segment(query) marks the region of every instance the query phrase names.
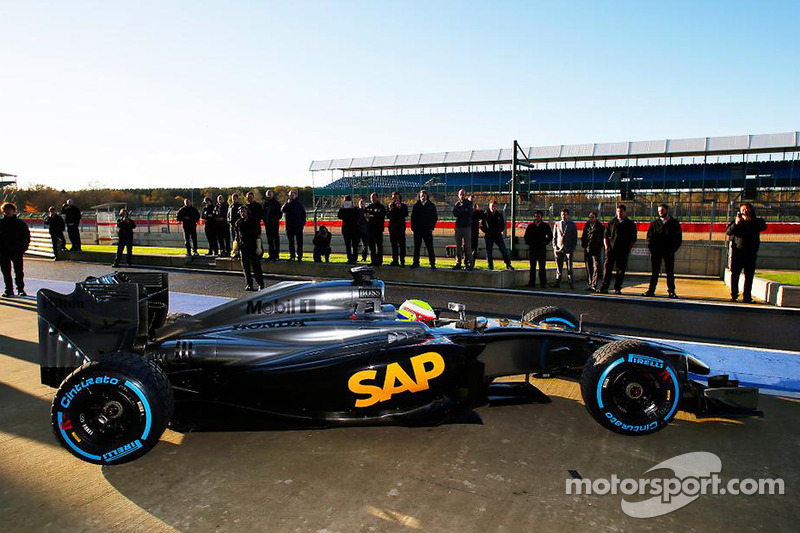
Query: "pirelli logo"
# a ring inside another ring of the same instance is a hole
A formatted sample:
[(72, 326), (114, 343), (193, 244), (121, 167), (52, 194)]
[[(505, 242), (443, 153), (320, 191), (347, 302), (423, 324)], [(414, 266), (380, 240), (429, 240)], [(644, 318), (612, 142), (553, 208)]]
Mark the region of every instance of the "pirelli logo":
[(299, 314), (312, 314), (316, 312), (316, 299), (310, 299), (269, 300), (248, 301), (246, 305), (246, 314), (282, 315)]

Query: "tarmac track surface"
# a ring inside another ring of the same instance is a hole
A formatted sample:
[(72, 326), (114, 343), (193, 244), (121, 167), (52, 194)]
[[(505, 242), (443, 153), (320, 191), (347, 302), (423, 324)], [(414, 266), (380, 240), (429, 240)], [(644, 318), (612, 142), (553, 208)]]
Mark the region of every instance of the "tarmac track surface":
[[(561, 306), (577, 316), (584, 315), (584, 328), (633, 336), (746, 346), (783, 350), (797, 350), (800, 345), (799, 311), (766, 306), (667, 300), (661, 301), (622, 296), (605, 296), (589, 294), (577, 290), (569, 292), (503, 291), (472, 288), (459, 289), (387, 284), (386, 295), (388, 301), (397, 305), (409, 298), (423, 299), (436, 308), (446, 308), (448, 302), (460, 302), (466, 305), (468, 314), (515, 317), (532, 308), (547, 305)], [(244, 295), (242, 275), (175, 270), (167, 270), (170, 274), (170, 291), (214, 296), (235, 297)], [(101, 275), (112, 271), (112, 267), (91, 263), (58, 262), (32, 260), (26, 262), (26, 277), (74, 282), (91, 275)], [(287, 278), (269, 277), (264, 280), (268, 286)]]

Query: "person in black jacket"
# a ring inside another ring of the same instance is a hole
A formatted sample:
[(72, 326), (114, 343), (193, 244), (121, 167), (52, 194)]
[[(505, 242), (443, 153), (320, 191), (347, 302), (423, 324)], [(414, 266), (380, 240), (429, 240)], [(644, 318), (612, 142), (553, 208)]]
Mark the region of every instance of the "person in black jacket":
[(266, 193), (266, 199), (263, 206), (263, 217), (266, 236), (268, 244), (268, 255), (267, 260), (274, 261), (278, 261), (280, 253), (280, 238), (279, 233), (280, 221), (283, 216), (281, 205), (275, 197), (274, 191), (268, 190)]
[(506, 224), (502, 213), (498, 208), (495, 200), (489, 201), (489, 209), (484, 218), (484, 225), (483, 229), (485, 237), (487, 260), (488, 269), (493, 270), (493, 246), (496, 244), (501, 253), (503, 259), (508, 270), (514, 270), (505, 244), (504, 233), (506, 229)]
[(611, 220), (606, 228), (604, 241), (606, 256), (604, 266), (604, 274), (602, 286), (598, 292), (607, 293), (610, 285), (612, 274), (616, 266), (615, 293), (620, 295), (628, 260), (628, 256), (637, 239), (637, 228), (635, 223), (626, 216), (626, 205), (619, 204), (616, 210), (618, 216)]
[(390, 241), (392, 249), (392, 261), (389, 266), (405, 266), (406, 244), (406, 220), (409, 214), (407, 205), (402, 202), (402, 197), (398, 191), (392, 192), (392, 201), (389, 205), (387, 215), (389, 220), (388, 224)]
[(438, 215), (436, 207), (429, 199), (428, 192), (424, 189), (419, 192), (418, 201), (413, 205), (411, 216), (411, 228), (414, 235), (414, 253), (413, 262), (411, 268), (420, 267), (419, 262), (421, 245), (424, 241), (427, 250), (431, 269), (436, 269), (435, 263), (436, 261), (432, 234), (438, 220)]
[(81, 251), (80, 224), (82, 217), (81, 210), (76, 206), (74, 204), (72, 199), (68, 199), (61, 207), (61, 212), (64, 216), (66, 226), (71, 245), (71, 251)]
[(583, 228), (581, 239), (581, 245), (584, 251), (584, 257), (587, 274), (587, 286), (586, 290), (596, 291), (598, 287), (598, 281), (602, 282), (603, 276), (603, 270), (601, 259), (604, 246), (605, 231), (605, 227), (598, 219), (598, 213), (595, 211), (590, 211), (588, 219)]
[(330, 259), (331, 249), (331, 240), (332, 236), (325, 225), (321, 225), (315, 234), (313, 241), (314, 248), (313, 251), (313, 258), (314, 262), (320, 263), (324, 257), (326, 263), (328, 263)]
[(209, 249), (206, 255), (211, 256), (219, 254), (218, 244), (216, 236), (215, 215), (215, 207), (210, 197), (205, 197), (203, 203), (201, 214), (201, 217), (204, 222), (205, 236), (206, 234)]
[(369, 252), (369, 230), (366, 219), (366, 204), (363, 198), (358, 200), (359, 222), (359, 232), (361, 247), (361, 261), (365, 263)]
[(539, 271), (539, 280), (541, 287), (546, 287), (546, 247), (553, 239), (552, 231), (549, 224), (543, 221), (543, 211), (537, 210), (534, 215), (534, 221), (525, 228), (524, 240), (529, 249), (530, 275), (528, 285), (535, 288), (536, 272), (537, 264)]
[[(240, 217), (240, 209), (242, 206), (237, 193), (233, 193), (231, 197), (229, 221), (231, 234), (231, 242), (233, 243), (238, 242), (238, 237), (236, 231), (236, 223)], [(238, 243), (237, 247), (232, 257), (235, 259), (239, 259)]]
[(224, 195), (218, 195), (215, 207), (215, 230), (220, 254), (224, 257), (230, 257), (231, 245), (228, 219), (229, 205), (225, 200)]
[(346, 195), (338, 212), (338, 218), (342, 221), (341, 230), (343, 238), (345, 242), (347, 261), (348, 264), (357, 264), (360, 233), (359, 226), (359, 220), (361, 216), (359, 209), (353, 203), (352, 196)]
[(679, 222), (669, 215), (669, 208), (665, 203), (658, 207), (659, 217), (650, 223), (647, 234), (647, 241), (651, 256), (651, 276), (648, 290), (644, 292), (644, 296), (654, 296), (661, 267), (662, 260), (666, 274), (668, 292), (669, 298), (677, 298), (675, 287), (674, 268), (675, 254), (682, 242), (682, 230)]
[(726, 233), (731, 239), (731, 301), (737, 301), (739, 293), (739, 282), (740, 274), (744, 269), (744, 285), (742, 299), (743, 303), (753, 303), (751, 294), (753, 280), (756, 268), (757, 253), (760, 246), (760, 233), (766, 230), (766, 224), (764, 220), (755, 216), (754, 207), (749, 203), (743, 203), (735, 218), (727, 227)]
[(118, 243), (116, 257), (112, 267), (117, 267), (122, 257), (123, 249), (127, 247), (127, 264), (130, 268), (132, 262), (133, 231), (137, 224), (130, 218), (126, 209), (122, 208), (119, 213), (119, 217), (117, 221), (118, 235)]
[(197, 248), (197, 235), (196, 228), (197, 224), (200, 219), (200, 213), (192, 204), (191, 199), (187, 198), (184, 201), (184, 205), (177, 213), (177, 219), (182, 225), (187, 258), (193, 255), (198, 255)]
[(2, 212), (2, 219), (0, 219), (0, 264), (5, 286), (3, 297), (14, 297), (12, 282), (11, 269), (13, 263), (14, 275), (14, 281), (16, 285), (18, 295), (25, 296), (24, 285), (23, 253), (28, 249), (30, 242), (30, 233), (27, 225), (21, 220), (17, 218), (16, 206), (12, 203), (6, 201), (0, 208)]
[(292, 190), (289, 194), (289, 198), (282, 208), (282, 211), (285, 216), (285, 223), (286, 233), (289, 243), (290, 261), (296, 258), (298, 262), (302, 261), (303, 251), (303, 231), (307, 221), (306, 212), (301, 202), (297, 197), (296, 191)]
[(472, 265), (474, 266), (478, 256), (480, 228), (485, 216), (485, 212), (481, 209), (479, 204), (477, 203), (474, 195), (469, 195), (468, 199), (473, 205), (473, 210), (471, 234)]
[(249, 213), (251, 219), (256, 219), (260, 221), (263, 219), (263, 209), (261, 204), (256, 201), (254, 192), (251, 191), (246, 194), (246, 199), (247, 203), (245, 207), (246, 207)]
[(383, 262), (383, 235), (387, 211), (384, 205), (380, 203), (379, 197), (377, 193), (372, 193), (370, 197), (371, 203), (365, 209), (365, 218), (367, 226), (370, 253), (372, 266), (381, 266)]
[(455, 229), (456, 255), (457, 261), (453, 268), (457, 270), (462, 268), (462, 258), (465, 267), (468, 271), (473, 269), (473, 256), (471, 242), (472, 230), (473, 204), (468, 198), (464, 189), (458, 190), (458, 200), (455, 204), (452, 212), (455, 219)]
[(50, 206), (48, 212), (43, 221), (44, 225), (48, 227), (49, 233), (51, 238), (54, 256), (55, 261), (59, 259), (59, 252), (66, 249), (66, 240), (64, 236), (65, 227), (65, 223), (62, 217), (56, 212), (55, 207)]
[(263, 275), (261, 265), (261, 257), (264, 251), (260, 250), (261, 223), (261, 219), (252, 216), (249, 209), (244, 206), (240, 208), (240, 217), (237, 221), (237, 234), (239, 239), (238, 244), (241, 257), (241, 262), (246, 281), (246, 285), (245, 290), (250, 291), (256, 290), (253, 285), (253, 273), (259, 290), (264, 289)]

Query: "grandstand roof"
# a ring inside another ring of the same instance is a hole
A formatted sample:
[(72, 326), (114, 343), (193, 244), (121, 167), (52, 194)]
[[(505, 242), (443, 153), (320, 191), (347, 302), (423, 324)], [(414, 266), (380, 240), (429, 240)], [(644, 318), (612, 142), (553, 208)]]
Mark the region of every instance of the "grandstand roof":
[[(667, 139), (648, 141), (634, 141), (611, 143), (598, 143), (528, 147), (522, 149), (529, 160), (539, 162), (665, 157), (682, 157), (777, 152), (800, 152), (800, 131), (783, 133), (679, 139)], [(504, 164), (512, 164), (512, 148), (499, 149), (494, 149), (384, 156), (375, 156), (312, 161), (309, 171), (342, 170), (366, 170)]]

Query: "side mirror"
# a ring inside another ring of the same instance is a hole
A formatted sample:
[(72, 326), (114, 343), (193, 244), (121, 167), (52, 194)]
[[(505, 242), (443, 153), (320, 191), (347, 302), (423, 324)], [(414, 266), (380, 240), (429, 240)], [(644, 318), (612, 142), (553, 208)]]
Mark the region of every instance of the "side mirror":
[(466, 321), (466, 307), (464, 303), (448, 302), (448, 310), (456, 312), (459, 314), (459, 320)]

